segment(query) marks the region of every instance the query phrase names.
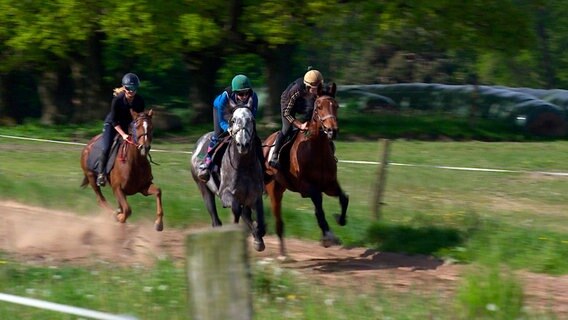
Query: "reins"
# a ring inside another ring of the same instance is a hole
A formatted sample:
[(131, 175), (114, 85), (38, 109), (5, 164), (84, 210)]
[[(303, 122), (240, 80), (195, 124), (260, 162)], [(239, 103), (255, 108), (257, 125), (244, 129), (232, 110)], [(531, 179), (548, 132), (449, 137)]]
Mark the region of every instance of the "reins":
[[(144, 146), (144, 144), (139, 144), (138, 141), (140, 138), (144, 138), (150, 135), (147, 131), (146, 133), (146, 129), (145, 127), (144, 133), (139, 136), (138, 137), (137, 130), (137, 124), (139, 120), (147, 120), (148, 118), (145, 114), (141, 114), (141, 115), (132, 121), (130, 126), (131, 128), (131, 133), (132, 139), (129, 138), (125, 140), (126, 144), (124, 144), (125, 148), (128, 144), (135, 146), (137, 150), (141, 150)], [(149, 147), (146, 155), (149, 159), (149, 162), (156, 165), (161, 165), (155, 162), (154, 162), (150, 153), (151, 148)], [(127, 159), (125, 158), (122, 160), (124, 161)]]

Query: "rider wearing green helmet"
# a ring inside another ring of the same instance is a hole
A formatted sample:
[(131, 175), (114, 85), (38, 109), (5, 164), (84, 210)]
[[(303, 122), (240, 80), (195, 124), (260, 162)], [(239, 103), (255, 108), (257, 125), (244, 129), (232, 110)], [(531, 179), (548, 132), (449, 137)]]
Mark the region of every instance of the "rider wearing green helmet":
[[(254, 116), (256, 117), (258, 106), (258, 99), (257, 95), (253, 90), (249, 78), (242, 74), (238, 74), (231, 80), (231, 86), (228, 87), (214, 99), (213, 119), (214, 125), (214, 132), (207, 150), (207, 153), (199, 167), (198, 176), (203, 182), (209, 180), (210, 174), (210, 167), (212, 160), (212, 156), (221, 136), (228, 134), (229, 125), (233, 112), (236, 108), (243, 107), (249, 108)], [(260, 141), (259, 139), (257, 152), (261, 158), (263, 158)], [(260, 159), (262, 164), (264, 170), (264, 159)]]

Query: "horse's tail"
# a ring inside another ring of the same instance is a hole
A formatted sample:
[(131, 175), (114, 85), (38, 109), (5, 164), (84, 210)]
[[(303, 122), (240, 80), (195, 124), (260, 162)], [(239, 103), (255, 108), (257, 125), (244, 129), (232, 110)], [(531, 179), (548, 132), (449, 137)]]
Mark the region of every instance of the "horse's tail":
[(88, 184), (88, 179), (86, 175), (85, 175), (81, 185), (80, 187), (85, 188)]

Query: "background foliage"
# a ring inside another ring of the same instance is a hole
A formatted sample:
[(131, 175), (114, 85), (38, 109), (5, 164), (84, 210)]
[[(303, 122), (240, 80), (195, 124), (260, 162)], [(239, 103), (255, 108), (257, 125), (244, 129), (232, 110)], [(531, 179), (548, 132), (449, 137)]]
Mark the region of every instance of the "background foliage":
[(279, 95), (289, 82), (302, 74), (311, 65), (323, 71), (326, 79), (343, 84), (380, 84), (414, 82), (454, 84), (475, 83), (516, 87), (553, 88), (568, 86), (568, 61), (564, 54), (568, 41), (566, 6), (559, 0), (512, 0), (502, 1), (478, 0), (461, 3), (443, 0), (425, 2), (391, 1), (329, 1), (315, 0), (303, 5), (293, 1), (210, 1), (174, 0), (165, 4), (144, 0), (114, 0), (92, 1), (61, 0), (44, 3), (35, 1), (19, 2), (0, 0), (0, 118), (5, 123), (21, 123), (27, 118), (39, 118), (45, 124), (74, 122), (79, 123), (101, 118), (107, 111), (112, 87), (119, 85), (120, 77), (127, 72), (137, 72), (143, 80), (141, 92), (151, 104), (192, 110), (189, 115), (193, 123), (207, 123), (210, 119), (210, 104), (215, 94), (228, 84), (234, 73), (246, 73), (252, 77), (254, 86), (267, 88), (263, 116), (268, 122), (278, 114)]

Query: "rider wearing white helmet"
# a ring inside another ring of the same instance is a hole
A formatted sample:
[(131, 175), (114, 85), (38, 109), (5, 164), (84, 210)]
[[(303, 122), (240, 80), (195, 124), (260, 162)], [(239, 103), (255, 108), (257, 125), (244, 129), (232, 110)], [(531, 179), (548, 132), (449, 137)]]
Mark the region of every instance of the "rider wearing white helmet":
[[(323, 86), (324, 79), (320, 71), (313, 69), (309, 69), (302, 78), (298, 78), (285, 89), (281, 96), (281, 112), (282, 128), (275, 140), (275, 147), (268, 165), (279, 169), (279, 154), (285, 137), (291, 132), (292, 126), (302, 131), (307, 130), (309, 118), (312, 114), (318, 90)], [(302, 121), (296, 118), (296, 114), (303, 115)]]

